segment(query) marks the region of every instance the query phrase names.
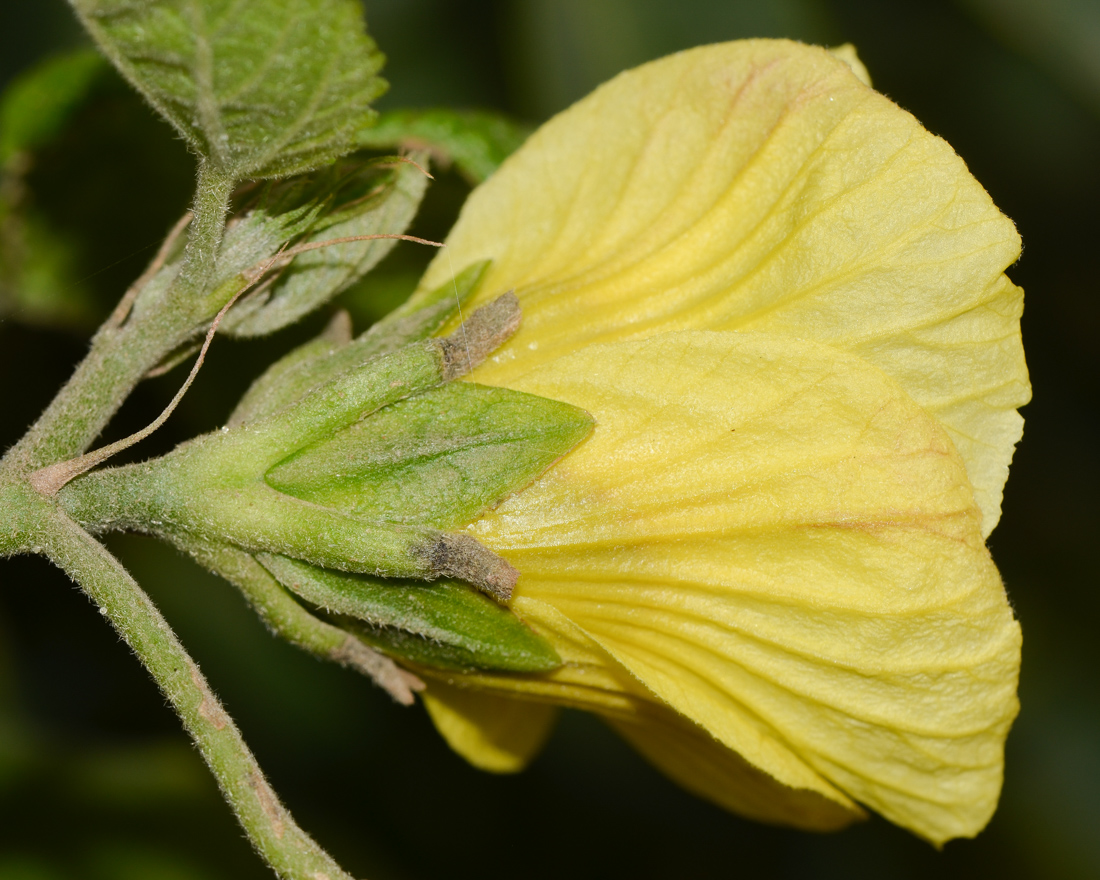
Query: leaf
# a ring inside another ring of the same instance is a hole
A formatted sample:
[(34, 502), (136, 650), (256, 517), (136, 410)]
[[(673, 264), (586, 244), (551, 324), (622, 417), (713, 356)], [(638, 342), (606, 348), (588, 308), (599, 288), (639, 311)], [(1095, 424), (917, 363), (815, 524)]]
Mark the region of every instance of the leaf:
[[(272, 258), (282, 245), (309, 231), (329, 204), (335, 184), (335, 169), (330, 168), (273, 182), (252, 206), (241, 208), (237, 216), (229, 221), (220, 245), (212, 286), (232, 283), (246, 284), (240, 275)], [(227, 315), (227, 321), (243, 302)]]
[(77, 249), (71, 239), (59, 233), (36, 213), (10, 210), (0, 202), (0, 316), (10, 313), (22, 322), (51, 326), (84, 327), (95, 318), (96, 307), (87, 287), (81, 283), (77, 267)]
[(399, 658), (443, 669), (488, 669), (518, 672), (542, 672), (558, 667), (560, 659), (554, 649), (510, 611), (460, 581), (442, 580), (429, 583), (414, 580), (386, 579), (326, 570), (283, 556), (261, 554), (256, 557), (283, 586), (318, 608), (368, 624), (354, 629), (365, 641)]
[[(220, 244), (208, 295), (193, 304), (196, 324), (210, 320), (228, 299), (251, 283), (250, 272), (261, 268), (275, 257), (280, 248), (318, 225), (325, 211), (331, 209), (334, 194), (347, 172), (345, 168), (329, 167), (322, 170), (266, 183), (258, 196), (249, 203), (236, 208), (236, 215), (228, 223)], [(155, 309), (163, 298), (171, 293), (172, 284), (182, 265), (189, 229), (184, 229), (169, 254), (165, 265), (141, 290), (134, 304), (132, 315), (137, 316), (147, 309)], [(263, 292), (244, 298), (229, 312), (219, 328), (223, 332), (231, 332), (235, 316), (260, 309), (270, 296), (270, 290), (265, 287)], [(193, 340), (189, 340), (157, 367), (158, 372), (169, 369), (199, 347)], [(254, 187), (244, 187), (244, 193), (250, 192)]]
[[(223, 325), (225, 332), (238, 337), (265, 335), (290, 324), (319, 307), (358, 281), (397, 245), (396, 239), (376, 239), (329, 246), (299, 254), (263, 297), (244, 300), (228, 314)], [(329, 207), (317, 217), (309, 233), (298, 244), (315, 243), (356, 236), (404, 233), (414, 218), (427, 188), (428, 178), (418, 166), (407, 162), (398, 163), (380, 183), (378, 163), (347, 162), (353, 170), (333, 169), (332, 176), (337, 180)]]
[(593, 423), (583, 410), (549, 399), (513, 391), (464, 383), (452, 383), (391, 405), (276, 465), (266, 476), (268, 484), (286, 494), (373, 520), (430, 526), (445, 529), (464, 525), (492, 504), (529, 483), (589, 434)]
[(103, 58), (94, 50), (82, 49), (46, 60), (20, 76), (5, 90), (0, 102), (0, 168), (5, 167), (18, 154), (30, 152), (47, 144), (60, 130), (106, 68)]
[(358, 147), (360, 133), (376, 116), (369, 106), (387, 87), (377, 74), (384, 60), (365, 31), (361, 6), (352, 0), (72, 0), (81, 20), (110, 60), (206, 161), (225, 175), (237, 179), (285, 176), (316, 168)]
[(530, 132), (526, 127), (502, 115), (485, 111), (458, 111), (442, 108), (425, 110), (398, 110), (382, 114), (375, 126), (363, 133), (363, 144), (375, 148), (388, 149), (396, 147), (430, 149), (439, 164), (454, 163), (462, 174), (473, 184), (480, 183), (490, 176), (509, 155), (520, 147)]

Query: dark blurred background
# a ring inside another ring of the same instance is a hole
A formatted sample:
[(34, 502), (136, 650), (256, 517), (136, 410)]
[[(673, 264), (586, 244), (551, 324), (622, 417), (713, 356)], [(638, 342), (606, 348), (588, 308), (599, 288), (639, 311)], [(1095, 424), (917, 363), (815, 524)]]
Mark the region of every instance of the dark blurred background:
[[(273, 782), (300, 820), (353, 874), (369, 878), (502, 877), (1031, 878), (1100, 878), (1100, 591), (1097, 584), (1098, 482), (1097, 249), (1100, 228), (1100, 4), (1096, 0), (437, 0), (366, 0), (369, 28), (389, 58), (387, 106), (491, 107), (537, 124), (621, 69), (691, 45), (750, 36), (782, 36), (831, 45), (853, 41), (880, 89), (949, 141), (1020, 229), (1026, 249), (1010, 276), (1027, 290), (1024, 334), (1035, 391), (992, 548), (1023, 626), (1022, 712), (1008, 742), (1006, 783), (999, 813), (977, 840), (950, 842), (941, 853), (880, 819), (827, 837), (745, 823), (685, 794), (658, 775), (591, 717), (569, 712), (545, 752), (522, 776), (494, 777), (471, 770), (441, 743), (420, 708), (402, 710), (354, 673), (322, 664), (270, 637), (233, 589), (149, 540), (124, 536), (110, 542), (168, 616), (238, 720)], [(155, 686), (85, 598), (41, 559), (0, 561), (0, 880), (188, 880), (268, 877)], [(0, 320), (0, 447), (15, 441), (79, 360), (91, 330), (143, 266), (188, 199), (194, 165), (178, 139), (113, 77), (100, 83), (60, 137), (38, 153), (25, 179), (29, 207), (54, 231), (66, 296), (79, 305), (53, 323), (18, 313)], [(196, 385), (167, 426), (141, 448), (148, 455), (219, 424), (263, 363), (316, 329), (320, 318), (268, 341), (218, 342)], [(0, 88), (27, 66), (83, 40), (63, 0), (1, 0)], [(411, 287), (429, 254), (402, 244), (369, 280), (343, 298), (361, 328)], [(457, 174), (441, 174), (413, 233), (442, 238), (468, 190)], [(109, 430), (117, 437), (146, 423), (178, 386), (176, 373), (143, 384)]]

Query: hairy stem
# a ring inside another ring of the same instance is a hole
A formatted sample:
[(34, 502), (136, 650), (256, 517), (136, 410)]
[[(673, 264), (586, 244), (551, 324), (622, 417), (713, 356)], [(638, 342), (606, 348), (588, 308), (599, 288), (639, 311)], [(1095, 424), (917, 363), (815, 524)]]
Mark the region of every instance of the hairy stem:
[(232, 183), (227, 179), (201, 168), (186, 254), (171, 296), (160, 307), (138, 320), (131, 319), (120, 326), (109, 320), (96, 334), (86, 357), (40, 418), (0, 462), (0, 473), (23, 474), (82, 454), (96, 438), (142, 378), (170, 352), (201, 329), (202, 318), (195, 307), (213, 271)]
[(394, 661), (370, 647), (353, 635), (311, 614), (250, 554), (227, 545), (218, 547), (180, 539), (176, 544), (192, 554), (199, 562), (228, 580), (238, 588), (273, 633), (319, 658), (352, 668), (366, 675), (398, 702), (410, 706), (414, 701), (413, 692), (423, 690), (424, 685), (416, 676), (400, 668)]
[(151, 673), (176, 710), (207, 763), (254, 846), (280, 877), (289, 880), (353, 880), (349, 875), (300, 828), (272, 790), (236, 726), (161, 614), (117, 559), (47, 499), (42, 499), (40, 545), (47, 556), (80, 584)]
[(30, 475), (29, 482), (37, 491), (48, 497), (53, 496), (69, 481), (151, 435), (168, 419), (190, 387), (204, 362), (208, 350), (222, 318), (246, 288), (242, 288), (228, 300), (211, 323), (196, 360), (185, 382), (167, 406), (155, 420), (142, 429), (120, 440), (74, 458), (41, 468)]
[(180, 275), (173, 292), (173, 299), (184, 304), (185, 311), (193, 300), (202, 295), (214, 271), (217, 256), (225, 226), (229, 203), (235, 181), (203, 160), (199, 167), (193, 210), (194, 217), (190, 224), (188, 240)]
[(130, 324), (120, 328), (103, 328), (93, 340), (90, 351), (39, 419), (5, 457), (0, 467), (4, 472), (26, 474), (41, 467), (72, 458), (85, 451), (147, 372), (171, 349), (177, 334), (168, 326), (150, 328), (147, 323), (139, 329)]

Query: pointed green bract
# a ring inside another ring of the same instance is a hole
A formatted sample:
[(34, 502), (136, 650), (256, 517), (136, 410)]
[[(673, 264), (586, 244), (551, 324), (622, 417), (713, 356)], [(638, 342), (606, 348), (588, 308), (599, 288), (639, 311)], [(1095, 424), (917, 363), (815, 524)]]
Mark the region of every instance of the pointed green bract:
[[(520, 316), (513, 297), (506, 296), (472, 314), (466, 324), (469, 346), (464, 351), (456, 337), (424, 340), (356, 365), (266, 418), (199, 437), (159, 459), (139, 465), (98, 471), (95, 479), (74, 482), (64, 502), (80, 522), (105, 522), (165, 534), (185, 532), (191, 540), (211, 544), (233, 544), (246, 551), (283, 554), (332, 569), (397, 578), (457, 577), (506, 601), (517, 577), (513, 568), (467, 536), (452, 534), (414, 522), (394, 522), (294, 497), (265, 483), (265, 474), (300, 450), (321, 446), (351, 425), (369, 419), (392, 404), (462, 375), (513, 332)], [(530, 479), (528, 463), (518, 462), (509, 476)], [(439, 519), (454, 514), (441, 503)], [(506, 481), (491, 486), (493, 498)]]
[(302, 398), (308, 391), (377, 356), (390, 353), (407, 344), (425, 339), (440, 328), (475, 291), (489, 263), (482, 260), (466, 268), (450, 281), (420, 300), (416, 306), (403, 305), (349, 344), (340, 344), (330, 339), (314, 340), (293, 351), (275, 363), (253, 383), (228, 420), (227, 426), (231, 428), (263, 418)]
[(522, 672), (544, 672), (558, 667), (561, 661), (553, 647), (506, 608), (460, 582), (448, 580), (431, 582), (376, 578), (326, 570), (282, 556), (261, 553), (257, 558), (282, 585), (315, 607), (367, 624), (355, 628), (357, 634), (371, 645), (402, 659), (439, 668), (460, 670), (481, 669)]
[(424, 110), (398, 110), (382, 114), (376, 125), (363, 134), (364, 142), (370, 146), (386, 149), (397, 147), (428, 147), (443, 163), (452, 163), (473, 184), (480, 183), (490, 176), (509, 155), (521, 146), (529, 133), (528, 129), (505, 116), (485, 111), (459, 111), (443, 108)]
[(315, 168), (358, 147), (360, 133), (376, 116), (369, 106), (386, 88), (378, 74), (383, 58), (365, 31), (361, 6), (350, 0), (71, 0), (81, 19), (105, 54), (202, 157), (225, 176), (238, 179), (284, 176)]
[(369, 519), (449, 529), (465, 524), (510, 493), (524, 487), (589, 434), (593, 422), (586, 412), (570, 405), (524, 393), (466, 383), (451, 383), (392, 405), (277, 464), (265, 477), (269, 485), (289, 495)]

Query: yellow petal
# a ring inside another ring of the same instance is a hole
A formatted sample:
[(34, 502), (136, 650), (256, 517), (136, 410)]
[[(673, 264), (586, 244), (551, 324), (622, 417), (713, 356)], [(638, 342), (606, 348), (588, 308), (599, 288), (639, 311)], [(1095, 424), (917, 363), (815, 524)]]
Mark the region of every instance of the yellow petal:
[[(807, 789), (790, 788), (749, 764), (697, 726), (659, 701), (642, 683), (576, 625), (547, 603), (520, 595), (513, 608), (554, 643), (564, 661), (562, 667), (543, 676), (525, 677), (475, 673), (446, 677), (464, 687), (445, 686), (445, 693), (458, 695), (447, 707), (432, 699), (440, 694), (439, 670), (417, 668), (428, 685), (425, 703), (437, 728), (455, 751), (479, 768), (497, 772), (520, 770), (538, 748), (528, 754), (522, 745), (550, 706), (561, 705), (597, 712), (653, 764), (686, 789), (746, 818), (818, 831), (835, 830), (867, 815), (849, 798), (819, 776), (809, 776)], [(502, 726), (497, 711), (510, 720)], [(521, 714), (530, 712), (534, 717), (524, 720)]]
[(511, 380), (511, 386), (571, 403), (592, 412), (597, 425), (591, 438), (534, 484), (473, 525), (472, 532), (522, 571), (514, 608), (545, 635), (567, 620), (659, 698), (784, 785), (831, 794), (836, 789), (933, 841), (976, 834), (993, 814), (1001, 785), (1004, 737), (1015, 715), (1020, 633), (980, 534), (979, 517), (961, 460), (942, 427), (880, 370), (829, 347), (765, 334), (694, 331), (588, 348)]
[(838, 830), (867, 815), (851, 802), (843, 804), (812, 791), (785, 787), (709, 736), (703, 731), (666, 711), (660, 714), (654, 712), (641, 723), (610, 720), (611, 726), (648, 760), (683, 788), (742, 816), (758, 821), (794, 826), (805, 830), (822, 831)]
[(524, 308), (524, 326), (508, 348), (476, 373), (476, 381), (507, 385), (511, 377), (589, 342), (607, 342), (680, 329), (751, 329), (815, 340), (857, 353), (895, 377), (912, 397), (942, 421), (962, 455), (989, 534), (999, 517), (1001, 492), (1022, 422), (1015, 410), (1030, 397), (1019, 332), (1022, 293), (1001, 274), (1020, 255), (1018, 236), (948, 144), (925, 131), (914, 118), (865, 85), (847, 64), (825, 50), (784, 41), (759, 40), (709, 46), (673, 55), (621, 75), (545, 125), (469, 199), (444, 251), (432, 263), (420, 289), (433, 290), (456, 270), (482, 258), (494, 261), (478, 295), (484, 299), (514, 287)]
[[(659, 700), (632, 672), (551, 604), (524, 594), (513, 601), (513, 610), (553, 642), (564, 662), (560, 668), (538, 677), (474, 673), (448, 676), (468, 689), (520, 701), (525, 707), (534, 701), (588, 710), (602, 716), (660, 769), (688, 789), (732, 811), (749, 818), (814, 830), (835, 829), (865, 815), (851, 799), (809, 768), (799, 778), (801, 786), (791, 788), (754, 767)], [(480, 753), (455, 743), (448, 729), (438, 728), (458, 752), (479, 767)], [(488, 713), (466, 714), (466, 724), (493, 729)], [(438, 670), (415, 668), (427, 680), (439, 675)], [(470, 732), (466, 737), (492, 736)]]
[(426, 691), (421, 696), (435, 726), (453, 750), (479, 769), (497, 773), (513, 773), (522, 770), (541, 750), (552, 731), (558, 712), (558, 707), (544, 703), (529, 703), (445, 684), (441, 681), (429, 679)]
[(869, 72), (858, 56), (857, 51), (853, 44), (847, 43), (830, 49), (830, 53), (848, 65), (859, 80), (868, 86), (872, 85), (871, 78)]

